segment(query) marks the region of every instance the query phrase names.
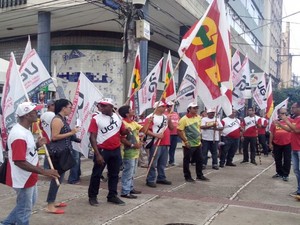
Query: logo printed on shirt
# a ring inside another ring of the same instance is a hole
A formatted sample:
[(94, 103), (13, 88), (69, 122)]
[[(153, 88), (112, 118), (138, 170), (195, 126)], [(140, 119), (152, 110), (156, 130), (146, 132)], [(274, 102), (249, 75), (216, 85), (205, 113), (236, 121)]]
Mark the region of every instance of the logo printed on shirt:
[(113, 117), (111, 117), (110, 122), (110, 124), (108, 126), (101, 129), (101, 133), (104, 134), (105, 134), (110, 131), (113, 130), (113, 129), (118, 127), (117, 121), (115, 121)]

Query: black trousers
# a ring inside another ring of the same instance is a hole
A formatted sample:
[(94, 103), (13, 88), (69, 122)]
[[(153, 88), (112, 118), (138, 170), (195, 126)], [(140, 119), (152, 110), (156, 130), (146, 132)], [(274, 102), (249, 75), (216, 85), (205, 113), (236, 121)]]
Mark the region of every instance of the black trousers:
[(290, 144), (286, 145), (277, 145), (273, 143), (273, 150), (276, 168), (276, 173), (282, 176), (288, 177), (290, 172), (291, 164), (291, 146)]
[(194, 161), (195, 159), (196, 166), (195, 168), (197, 177), (199, 177), (203, 176), (202, 170), (203, 158), (201, 151), (201, 146), (187, 148), (183, 146), (183, 152), (184, 156), (183, 161), (183, 171), (185, 179), (192, 178), (191, 173), (189, 167), (191, 158), (193, 158)]
[(266, 135), (264, 134), (259, 134), (258, 137), (259, 143), (262, 147), (264, 156), (265, 155), (268, 155), (268, 148), (266, 139)]
[(257, 138), (255, 137), (244, 137), (243, 146), (243, 161), (249, 161), (249, 156), (248, 147), (250, 143), (250, 158), (251, 162), (255, 162), (256, 148), (257, 148), (256, 143), (257, 145)]
[(108, 150), (98, 149), (98, 150), (104, 159), (105, 163), (106, 164), (101, 166), (96, 163), (95, 156), (94, 157), (94, 164), (88, 190), (88, 194), (89, 198), (96, 198), (99, 193), (100, 183), (100, 179), (105, 166), (107, 166), (108, 174), (108, 187), (109, 191), (107, 197), (108, 198), (110, 198), (117, 195), (117, 187), (119, 175), (119, 172), (122, 161), (120, 148), (118, 148), (114, 150)]

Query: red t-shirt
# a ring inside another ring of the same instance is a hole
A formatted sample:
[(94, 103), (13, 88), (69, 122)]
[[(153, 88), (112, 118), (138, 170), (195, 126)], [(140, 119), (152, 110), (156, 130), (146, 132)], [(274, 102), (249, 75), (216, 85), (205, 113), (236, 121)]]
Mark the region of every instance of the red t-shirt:
[[(287, 145), (291, 143), (291, 133), (287, 131), (286, 131), (280, 127), (275, 125), (276, 124), (272, 123), (270, 129), (271, 134), (272, 132), (273, 138), (273, 142), (277, 145)], [(286, 123), (282, 120), (278, 122), (282, 125), (286, 125)]]
[[(166, 115), (154, 115), (154, 117), (152, 123), (150, 123), (149, 128), (153, 133), (161, 133), (164, 129), (164, 135), (160, 142), (159, 146), (166, 146), (170, 145), (170, 129), (165, 127), (168, 126), (168, 119)], [(153, 114), (150, 114), (147, 118), (145, 124), (147, 124), (149, 119)], [(157, 145), (158, 141), (157, 141), (153, 143), (156, 145)]]
[(243, 121), (242, 120), (241, 125), (244, 129), (244, 134), (243, 132), (244, 137), (257, 137), (257, 129), (256, 124), (259, 118), (260, 117), (255, 116), (251, 117), (247, 116), (248, 117), (245, 117)]
[(264, 134), (266, 134), (266, 127), (268, 126), (268, 122), (267, 119), (263, 118), (261, 118), (258, 120), (258, 124), (262, 126), (260, 127), (258, 127), (258, 133), (259, 135)]
[[(296, 133), (292, 132), (291, 135), (291, 146), (293, 151), (300, 151), (300, 133)], [(293, 120), (290, 121), (295, 125), (297, 129), (300, 129), (300, 116), (297, 117)]]
[(177, 112), (173, 112), (171, 113), (165, 112), (165, 115), (169, 115), (169, 117), (170, 117), (173, 124), (174, 128), (173, 130), (170, 130), (170, 135), (177, 135), (177, 129), (178, 123), (180, 118)]

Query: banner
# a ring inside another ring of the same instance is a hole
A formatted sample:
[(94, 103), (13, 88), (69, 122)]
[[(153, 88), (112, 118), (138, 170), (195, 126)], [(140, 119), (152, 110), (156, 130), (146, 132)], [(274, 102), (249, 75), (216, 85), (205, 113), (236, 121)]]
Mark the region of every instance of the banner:
[(192, 102), (196, 102), (197, 98), (196, 88), (197, 78), (196, 72), (191, 70), (188, 67), (187, 69), (184, 76), (178, 91), (177, 94), (176, 101), (178, 102), (177, 111), (179, 113), (183, 113), (187, 112), (187, 108), (188, 104)]
[(156, 100), (157, 89), (159, 78), (159, 74), (160, 76), (162, 66), (163, 58), (160, 59), (160, 60), (152, 70), (147, 76), (143, 82), (139, 91), (138, 92), (139, 110), (139, 114), (137, 115), (141, 115), (146, 109), (152, 108), (154, 103)]
[(165, 75), (165, 84), (164, 89), (163, 96), (162, 100), (166, 102), (173, 101), (176, 99), (176, 89), (174, 80), (174, 76), (172, 60), (170, 51), (169, 50), (168, 54), (165, 71), (164, 73)]
[(40, 58), (34, 49), (29, 53), (20, 67), (19, 72), (20, 70), (21, 77), (25, 87), (26, 91), (30, 97), (31, 96), (42, 88), (46, 86), (53, 82), (47, 70), (43, 64)]
[(80, 132), (76, 133), (77, 137), (81, 139), (81, 143), (72, 142), (74, 150), (81, 152), (88, 159), (89, 148), (90, 149), (89, 145), (90, 143), (89, 139), (88, 130), (92, 116), (92, 110), (94, 106), (99, 100), (103, 98), (103, 96), (100, 92), (90, 80), (82, 73), (81, 73), (79, 78), (77, 87), (74, 99), (72, 108), (72, 112), (68, 118), (68, 122), (71, 128), (73, 128), (77, 125), (81, 124), (80, 128)]
[(264, 74), (260, 74), (262, 75), (257, 78), (259, 79), (257, 85), (254, 90), (252, 95), (257, 104), (261, 110), (265, 109), (267, 105), (266, 87), (265, 75)]
[(242, 66), (240, 58), (240, 54), (238, 50), (237, 49), (232, 58), (232, 80), (233, 84), (232, 99), (232, 104), (234, 109), (237, 110), (242, 109), (245, 105), (245, 99), (243, 95), (244, 85), (241, 74), (240, 74)]
[(213, 108), (221, 104), (224, 111), (229, 116), (232, 112), (232, 91), (231, 68), (231, 49), (229, 37), (230, 37), (230, 28), (227, 22), (224, 0), (213, 0), (205, 13), (198, 22), (196, 22), (184, 36), (178, 51), (179, 54), (188, 67), (193, 67), (199, 78), (199, 92), (202, 91), (200, 96), (206, 108)]
[(19, 104), (27, 100), (28, 98), (27, 94), (24, 89), (19, 71), (15, 58), (13, 53), (11, 53), (8, 69), (6, 75), (6, 81), (4, 84), (2, 95), (1, 104), (2, 111), (1, 124), (1, 130), (3, 149), (7, 148), (6, 147), (8, 133), (12, 126), (17, 122), (15, 112)]
[(241, 89), (242, 88), (243, 95), (245, 99), (249, 99), (252, 98), (251, 93), (251, 84), (250, 80), (251, 80), (249, 61), (248, 57), (246, 56), (242, 64), (240, 72), (239, 71), (241, 77), (241, 81), (242, 81), (239, 88)]

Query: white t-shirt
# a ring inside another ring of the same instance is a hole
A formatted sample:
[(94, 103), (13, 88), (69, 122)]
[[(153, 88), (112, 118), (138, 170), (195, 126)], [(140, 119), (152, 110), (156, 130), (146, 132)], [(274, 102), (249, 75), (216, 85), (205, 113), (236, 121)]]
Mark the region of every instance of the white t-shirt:
[[(216, 140), (214, 141), (219, 141), (219, 131), (214, 131), (213, 128), (208, 128), (210, 129), (201, 129), (202, 131), (202, 139), (207, 141), (211, 141)], [(218, 118), (217, 120), (214, 118), (211, 119), (207, 117), (203, 117), (201, 121), (201, 126), (206, 126), (211, 125), (216, 122), (217, 122), (217, 128), (222, 128), (223, 126), (220, 120)], [(215, 135), (215, 140), (213, 137), (214, 133)]]
[(51, 123), (55, 115), (55, 113), (50, 111), (46, 111), (48, 112), (43, 113), (40, 118), (40, 120), (41, 126), (44, 132), (47, 136), (48, 140), (51, 140)]

